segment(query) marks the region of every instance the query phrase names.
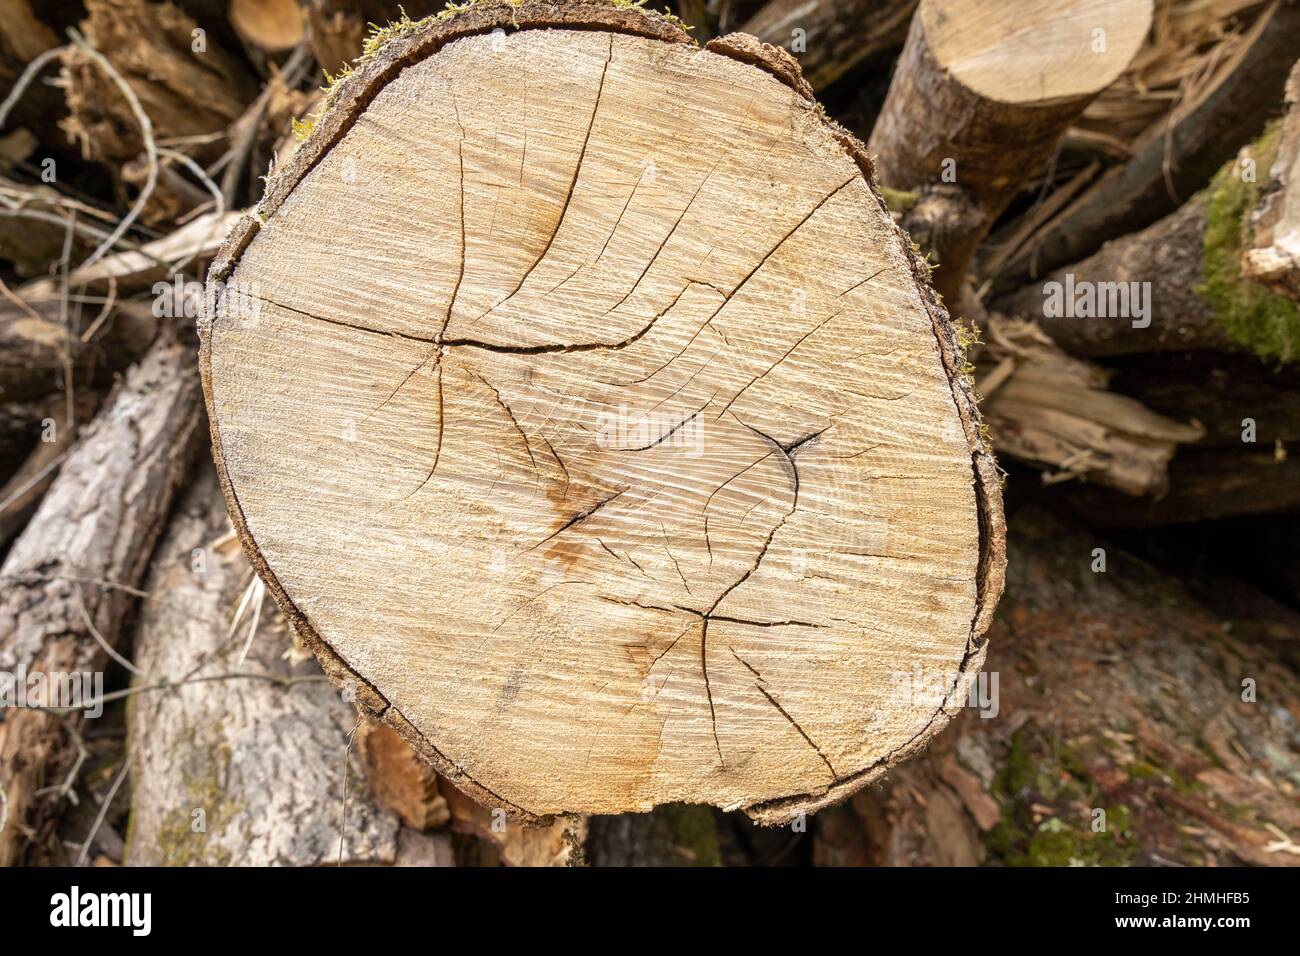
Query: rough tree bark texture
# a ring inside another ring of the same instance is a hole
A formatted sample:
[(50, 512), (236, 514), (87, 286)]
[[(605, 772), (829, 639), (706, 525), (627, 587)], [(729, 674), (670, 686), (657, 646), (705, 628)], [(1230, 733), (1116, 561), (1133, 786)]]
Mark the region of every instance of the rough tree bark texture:
[[(921, 758), (892, 772), (882, 788), (859, 792), (851, 803), (815, 818), (820, 864), (931, 865), (1298, 865), (1300, 849), (1286, 837), (1300, 829), (1300, 812), (1295, 801), (1296, 751), (1273, 742), (1294, 733), (1300, 682), (1271, 649), (1239, 636), (1179, 584), (1117, 549), (1108, 549), (1106, 573), (1092, 573), (1092, 550), (1107, 543), (1034, 510), (1015, 512), (1009, 543), (1008, 595), (999, 611), (987, 672), (999, 674), (999, 711), (993, 720), (968, 711)], [(1242, 700), (1247, 679), (1254, 681), (1254, 702)], [(1103, 831), (1093, 831), (1098, 809), (1105, 812)], [(1300, 622), (1293, 611), (1287, 613), (1293, 635)]]
[[(108, 656), (96, 635), (111, 645), (116, 639), (165, 518), (175, 490), (194, 452), (202, 415), (191, 344), (160, 340), (130, 372), (63, 464), (58, 478), (0, 568), (0, 670), (50, 674), (103, 671)], [(0, 771), (8, 800), (9, 824), (0, 836), (0, 866), (15, 863), (29, 838), (40, 839), (58, 798), (33, 796), (40, 786), (59, 783), (69, 745), (58, 719), (39, 709), (8, 709), (0, 726)]]
[[(1077, 355), (1102, 356), (1141, 352), (1203, 348), (1228, 349), (1234, 347), (1224, 326), (1215, 319), (1212, 306), (1198, 291), (1204, 280), (1202, 267), (1209, 195), (1201, 193), (1171, 215), (1144, 230), (1107, 243), (1091, 257), (1050, 274), (998, 303), (998, 308), (1008, 314), (1036, 320), (1041, 328), (1063, 347)], [(1151, 282), (1151, 325), (1135, 325), (1131, 315), (1079, 317), (1045, 314), (1046, 286), (1057, 282), (1064, 293), (1068, 281), (1070, 289), (1083, 289), (1082, 282), (1104, 289), (1118, 288), (1118, 283)]]
[[(897, 49), (903, 45), (917, 0), (770, 0), (740, 28), (764, 42), (790, 50), (799, 62), (805, 77), (814, 89), (823, 88), (874, 55)], [(795, 49), (796, 35), (803, 46), (803, 50)]]
[[(1042, 329), (1073, 354), (1105, 356), (1160, 351), (1199, 349), (1249, 350), (1268, 360), (1292, 361), (1300, 355), (1300, 306), (1249, 272), (1252, 255), (1268, 255), (1267, 278), (1284, 287), (1289, 280), (1280, 249), (1289, 241), (1284, 221), (1272, 228), (1267, 217), (1287, 201), (1280, 186), (1260, 181), (1271, 167), (1294, 161), (1283, 154), (1284, 128), (1275, 125), (1215, 175), (1209, 186), (1172, 215), (1141, 231), (1106, 244), (1090, 258), (1062, 269), (1002, 300), (998, 308), (1026, 318), (1037, 318)], [(1257, 216), (1262, 201), (1265, 213)]]
[(399, 821), (370, 800), (364, 765), (347, 739), (359, 723), (355, 711), (324, 678), (314, 660), (301, 651), (292, 659), (288, 632), (278, 614), (264, 613), (250, 645), (251, 611), (232, 628), (232, 617), (248, 587), (260, 587), (230, 530), (225, 501), (215, 476), (205, 468), (179, 505), (153, 561), (135, 644), (136, 690), (167, 682), (184, 685), (162, 690), (143, 690), (130, 701), (127, 753), (132, 766), (132, 804), (126, 862), (135, 865), (319, 865), (397, 862)]
[(934, 284), (950, 305), (959, 304), (964, 281), (977, 247), (1008, 203), (1049, 160), (1062, 133), (1096, 95), (1124, 71), (1140, 45), (1151, 19), (1151, 0), (1079, 0), (1066, 4), (1036, 0), (976, 5), (959, 0), (922, 0), (918, 7), (887, 98), (869, 143), (882, 184), (894, 190), (926, 194), (927, 201), (904, 214), (903, 225), (939, 263)]
[[(701, 54), (670, 21), (606, 4), (480, 5), (424, 26), (406, 26), (338, 88), (312, 136), (232, 236), (212, 278), (257, 294), (255, 316), (219, 309), (204, 330), (203, 366), (219, 464), (244, 543), (287, 615), (332, 673), (470, 796), (530, 821), (558, 812), (621, 812), (679, 800), (738, 806), (771, 823), (841, 798), (919, 748), (947, 721), (948, 701), (887, 706), (888, 674), (922, 661), (957, 685), (977, 668), (1000, 579), (1000, 496), (952, 329), (925, 282), (925, 270), (872, 188), (865, 153), (815, 109), (789, 56), (746, 37), (722, 38)], [(529, 101), (518, 119), (521, 76)]]
[(1195, 101), (1181, 104), (1168, 123), (1158, 124), (1142, 137), (1131, 160), (1111, 170), (1069, 204), (1002, 266), (996, 278), (999, 292), (1017, 289), (1035, 278), (1093, 253), (1101, 244), (1147, 226), (1170, 213), (1197, 190), (1280, 110), (1285, 80), (1300, 48), (1300, 0), (1278, 0), (1272, 12), (1258, 21), (1252, 41), (1237, 57), (1218, 65), (1215, 74)]
[(1280, 128), (1277, 152), (1270, 169), (1270, 180), (1260, 207), (1252, 218), (1256, 246), (1245, 253), (1242, 272), (1249, 278), (1293, 299), (1300, 300), (1300, 60), (1292, 68), (1287, 87), (1288, 113)]

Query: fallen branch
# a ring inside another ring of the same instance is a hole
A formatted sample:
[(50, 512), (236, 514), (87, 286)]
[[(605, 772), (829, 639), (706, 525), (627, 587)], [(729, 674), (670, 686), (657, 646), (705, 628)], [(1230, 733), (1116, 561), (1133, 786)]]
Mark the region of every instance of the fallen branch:
[[(85, 588), (75, 578), (107, 579), (132, 587), (138, 583), (200, 434), (201, 409), (190, 346), (173, 340), (160, 340), (127, 376), (69, 454), (49, 492), (0, 568), (0, 667), (9, 673), (57, 675), (101, 672), (108, 658), (84, 621), (88, 620), (109, 645), (116, 644), (131, 597), (120, 589)], [(49, 713), (22, 707), (9, 711), (0, 727), (0, 759), (10, 810), (10, 827), (0, 835), (0, 866), (20, 859), (27, 839), (43, 840), (57, 801), (35, 797), (47, 776), (58, 773), (64, 758), (58, 721)]]

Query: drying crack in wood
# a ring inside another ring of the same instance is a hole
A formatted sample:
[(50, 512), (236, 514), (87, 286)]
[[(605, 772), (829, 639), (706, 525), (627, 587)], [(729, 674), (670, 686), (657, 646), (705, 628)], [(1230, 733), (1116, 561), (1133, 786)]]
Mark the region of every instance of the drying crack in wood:
[[(244, 547), (290, 622), (332, 675), (466, 794), (530, 823), (561, 814), (642, 811), (670, 802), (710, 803), (776, 824), (843, 798), (922, 748), (962, 706), (958, 692), (984, 661), (983, 634), (1001, 589), (1004, 537), (997, 469), (983, 442), (963, 352), (911, 243), (889, 217), (862, 146), (817, 109), (792, 57), (746, 36), (721, 37), (699, 50), (673, 20), (618, 3), (482, 3), (393, 29), (328, 96), (311, 136), (270, 181), (263, 202), (233, 230), (209, 277), (215, 288), (245, 290), (256, 309), (217, 309), (203, 320), (201, 365), (219, 475)], [(919, 668), (946, 675), (946, 700), (898, 700), (892, 676)]]

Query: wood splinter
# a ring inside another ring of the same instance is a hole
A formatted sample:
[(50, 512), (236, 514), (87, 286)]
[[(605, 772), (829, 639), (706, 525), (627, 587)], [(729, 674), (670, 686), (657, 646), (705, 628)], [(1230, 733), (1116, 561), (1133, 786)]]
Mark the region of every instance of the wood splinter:
[[(964, 683), (984, 660), (982, 635), (1002, 585), (1001, 495), (953, 328), (878, 194), (862, 147), (814, 108), (791, 58), (748, 37), (728, 37), (699, 50), (673, 21), (615, 4), (522, 2), (478, 5), (419, 24), (404, 23), (331, 94), (313, 133), (230, 237), (210, 279), (228, 298), (205, 322), (201, 361), (219, 471), (244, 545), (282, 609), (331, 674), (465, 793), (531, 823), (565, 812), (618, 813), (679, 801), (738, 808), (772, 824), (843, 798), (921, 748), (964, 703)], [(899, 695), (900, 676), (923, 676), (939, 691)]]

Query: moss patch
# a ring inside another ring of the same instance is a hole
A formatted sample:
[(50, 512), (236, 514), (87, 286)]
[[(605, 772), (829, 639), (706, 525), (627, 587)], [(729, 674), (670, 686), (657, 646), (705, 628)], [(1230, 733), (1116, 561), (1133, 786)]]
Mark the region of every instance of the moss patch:
[[(1003, 765), (994, 781), (993, 794), (1003, 809), (1000, 821), (983, 838), (992, 862), (1010, 866), (1120, 866), (1130, 864), (1136, 854), (1131, 810), (1124, 804), (1108, 806), (1087, 774), (1085, 760), (1059, 741), (1027, 724), (1013, 735)], [(1093, 832), (1091, 807), (1106, 808), (1106, 831)], [(1049, 805), (1053, 812), (1044, 819), (1043, 805)]]
[[(1233, 340), (1249, 348), (1262, 358), (1291, 362), (1300, 354), (1300, 305), (1244, 278), (1241, 272), (1242, 253), (1251, 245), (1250, 215), (1261, 199), (1261, 183), (1245, 181), (1235, 160), (1220, 170), (1209, 186), (1203, 264), (1204, 283), (1197, 290), (1211, 305), (1217, 318)], [(1275, 159), (1281, 127), (1275, 122), (1251, 147), (1257, 174), (1267, 170)]]
[(666, 807), (661, 811), (671, 827), (674, 843), (689, 854), (691, 866), (714, 867), (722, 865), (721, 849), (718, 837), (716, 817), (710, 806), (673, 804)]

